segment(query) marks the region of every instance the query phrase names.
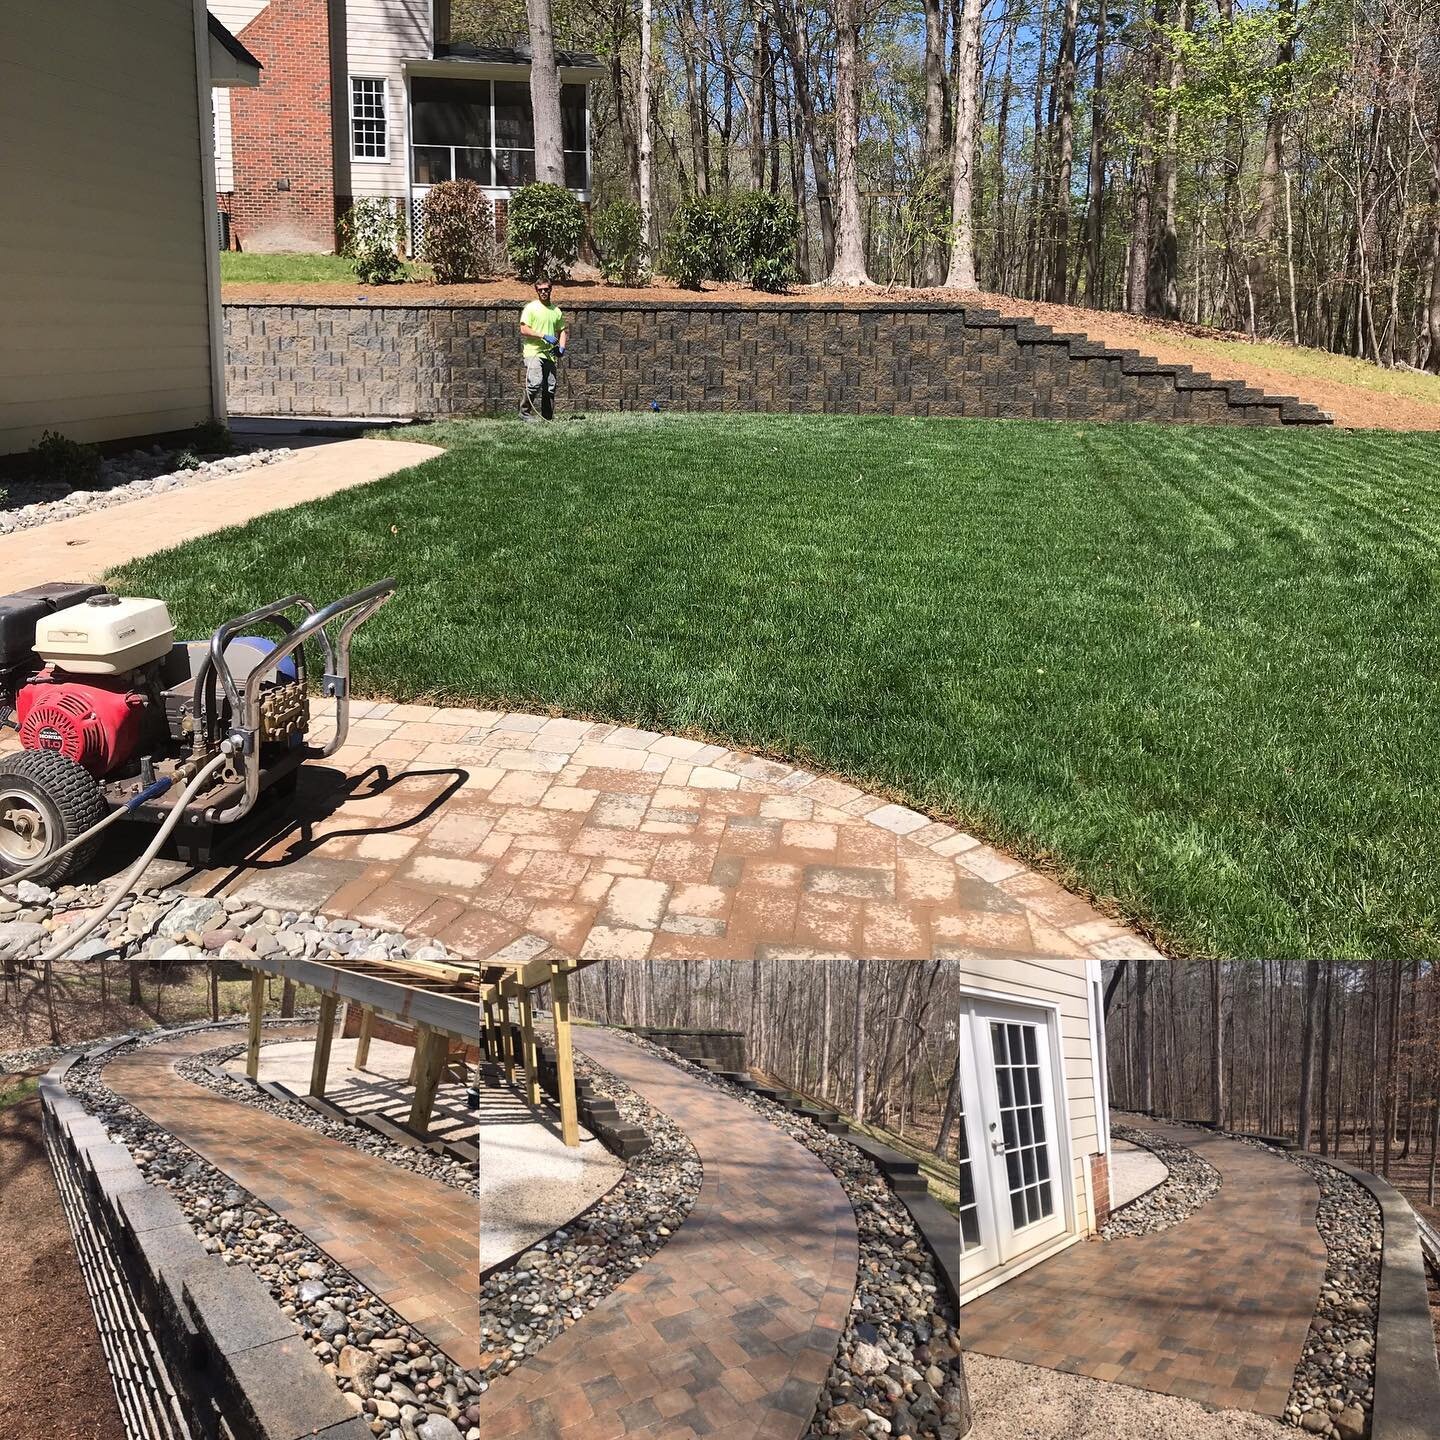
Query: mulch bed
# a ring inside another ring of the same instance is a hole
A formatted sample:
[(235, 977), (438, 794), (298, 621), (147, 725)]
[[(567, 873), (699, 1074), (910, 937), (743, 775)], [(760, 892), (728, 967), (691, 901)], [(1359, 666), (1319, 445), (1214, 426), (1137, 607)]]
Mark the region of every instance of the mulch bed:
[(8, 1440), (114, 1440), (125, 1433), (70, 1234), (43, 1145), (39, 1101), (31, 1098), (0, 1111), (0, 1272), (7, 1278), (0, 1295), (0, 1430)]

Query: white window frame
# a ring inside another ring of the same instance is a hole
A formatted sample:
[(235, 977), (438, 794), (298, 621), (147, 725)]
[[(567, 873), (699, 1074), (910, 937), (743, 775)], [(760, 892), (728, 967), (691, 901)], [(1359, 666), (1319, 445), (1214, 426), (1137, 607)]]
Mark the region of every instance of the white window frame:
[[(352, 164), (388, 165), (390, 161), (389, 130), (390, 113), (388, 91), (388, 77), (383, 75), (363, 74), (351, 74), (348, 78), (349, 102), (349, 150)], [(379, 83), (381, 100), (384, 150), (383, 155), (357, 155), (356, 150), (355, 86), (357, 81)]]

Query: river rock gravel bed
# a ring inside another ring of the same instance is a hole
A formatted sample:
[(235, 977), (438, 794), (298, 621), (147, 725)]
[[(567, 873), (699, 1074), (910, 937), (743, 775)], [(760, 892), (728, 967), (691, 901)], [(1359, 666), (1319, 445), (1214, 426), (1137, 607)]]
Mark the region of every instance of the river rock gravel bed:
[(1284, 1418), (1308, 1433), (1340, 1440), (1360, 1440), (1368, 1434), (1374, 1395), (1375, 1353), (1384, 1223), (1378, 1202), (1360, 1183), (1317, 1156), (1280, 1150), (1247, 1137), (1234, 1137), (1290, 1161), (1311, 1175), (1321, 1192), (1316, 1225), (1326, 1248), (1325, 1276)]
[(583, 1054), (573, 1056), (577, 1078), (590, 1081), (597, 1095), (613, 1101), (624, 1124), (643, 1129), (650, 1142), (645, 1150), (628, 1161), (624, 1176), (586, 1211), (481, 1280), (479, 1389), (512, 1371), (577, 1322), (658, 1252), (686, 1219), (700, 1191), (703, 1170), (694, 1148), (677, 1124)]
[[(313, 1244), (304, 1235), (113, 1092), (103, 1081), (103, 1066), (112, 1056), (95, 1063), (81, 1062), (67, 1075), (66, 1086), (131, 1154), (148, 1182), (172, 1193), (205, 1249), (229, 1265), (246, 1264), (266, 1287), (376, 1440), (482, 1440), (476, 1417), (469, 1412), (482, 1388), (478, 1373), (461, 1369)], [(162, 1031), (134, 1043), (139, 1046), (161, 1043), (168, 1037)]]
[(180, 1061), (175, 1068), (181, 1076), (230, 1100), (243, 1103), (312, 1130), (369, 1155), (478, 1197), (480, 1184), (472, 1166), (427, 1150), (400, 1145), (358, 1124), (339, 1123), (317, 1113), (299, 1101), (281, 1101), (237, 1077), (227, 1075), (223, 1080), (210, 1073), (209, 1066), (219, 1067), (247, 1050), (247, 1043), (232, 1044)]
[(876, 1166), (851, 1144), (772, 1101), (753, 1095), (642, 1037), (626, 1035), (631, 1042), (725, 1092), (778, 1126), (822, 1161), (844, 1188), (856, 1216), (860, 1253), (855, 1296), (847, 1325), (805, 1436), (864, 1435), (871, 1440), (957, 1440), (961, 1432), (961, 1350), (952, 1309), (938, 1282), (932, 1256), (904, 1205), (892, 1191)]
[(202, 460), (182, 450), (167, 450), (157, 445), (147, 450), (137, 450), (103, 460), (93, 489), (72, 489), (64, 482), (9, 479), (0, 488), (0, 536), (208, 481), (226, 478), (288, 457), (293, 451), (287, 447), (255, 450)]
[(1165, 1180), (1114, 1214), (1098, 1231), (1102, 1239), (1108, 1240), (1157, 1234), (1183, 1221), (1211, 1199), (1220, 1190), (1221, 1178), (1219, 1172), (1193, 1150), (1151, 1130), (1133, 1127), (1111, 1120), (1111, 1135), (1153, 1152), (1164, 1162), (1170, 1172)]

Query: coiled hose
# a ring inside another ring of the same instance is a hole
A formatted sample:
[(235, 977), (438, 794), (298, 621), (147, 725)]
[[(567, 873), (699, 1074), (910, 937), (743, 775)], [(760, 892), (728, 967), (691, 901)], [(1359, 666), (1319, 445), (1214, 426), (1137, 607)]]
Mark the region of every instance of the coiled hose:
[[(191, 800), (215, 772), (229, 759), (230, 743), (226, 740), (218, 753), (192, 778), (146, 848), (122, 878), (118, 886), (103, 906), (72, 933), (40, 956), (36, 963), (42, 967), (52, 964), (88, 937), (108, 919), (123, 898), (137, 883), (185, 812)], [(30, 867), (0, 880), (0, 889), (16, 884), (50, 864), (53, 860), (91, 838), (144, 800), (156, 787), (152, 787), (128, 805), (109, 814), (100, 822)]]

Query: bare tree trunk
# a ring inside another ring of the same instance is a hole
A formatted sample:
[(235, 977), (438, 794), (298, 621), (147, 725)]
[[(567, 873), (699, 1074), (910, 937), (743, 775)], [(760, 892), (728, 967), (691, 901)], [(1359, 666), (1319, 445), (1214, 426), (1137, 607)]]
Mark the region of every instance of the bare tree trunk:
[[(1140, 102), (1142, 109), (1138, 145), (1132, 164), (1132, 201), (1126, 289), (1126, 308), (1131, 314), (1146, 313), (1151, 259), (1151, 189), (1153, 180), (1155, 119), (1153, 102), (1148, 96)], [(1152, 80), (1156, 73), (1158, 40), (1153, 34), (1148, 43), (1144, 71)]]
[(857, 1120), (863, 1117), (865, 1093), (865, 980), (867, 961), (862, 958), (857, 961), (857, 971), (853, 1033), (853, 1055), (854, 1071), (852, 1101), (852, 1113)]
[[(1255, 243), (1249, 259), (1249, 281), (1253, 310), (1257, 323), (1263, 316), (1268, 287), (1269, 268), (1276, 227), (1278, 183), (1283, 158), (1282, 151), (1286, 103), (1278, 90), (1272, 99), (1267, 118), (1261, 171), (1258, 185), (1256, 218), (1254, 232)], [(1295, 52), (1295, 0), (1282, 0), (1282, 11), (1278, 27), (1279, 41), (1276, 58), (1276, 67), (1287, 67), (1293, 63)]]
[(1085, 295), (1087, 305), (1098, 308), (1103, 305), (1104, 273), (1103, 239), (1105, 154), (1104, 67), (1106, 40), (1107, 7), (1103, 4), (1097, 8), (1094, 68), (1091, 101), (1091, 138), (1089, 159), (1087, 226), (1087, 261)]
[(1391, 1164), (1391, 1154), (1396, 1126), (1398, 1105), (1398, 1065), (1400, 998), (1402, 963), (1398, 958), (1391, 961), (1391, 986), (1388, 1007), (1387, 1042), (1384, 1072), (1384, 1096), (1383, 1119), (1384, 1128), (1382, 1173), (1388, 1178)]
[(526, 0), (531, 56), (530, 82), (535, 146), (536, 177), (539, 182), (563, 186), (565, 182), (559, 75), (556, 62), (550, 0)]
[(777, 6), (775, 12), (789, 64), (794, 107), (799, 111), (801, 127), (800, 150), (809, 149), (816, 193), (816, 204), (820, 225), (824, 265), (827, 275), (833, 267), (836, 248), (836, 239), (828, 160), (825, 145), (816, 123), (813, 93), (810, 87), (810, 58), (806, 14), (797, 6), (793, 13), (787, 6)]
[[(1173, 98), (1168, 108), (1164, 162), (1165, 179), (1163, 229), (1161, 247), (1161, 264), (1163, 279), (1163, 308), (1167, 318), (1178, 319), (1180, 314), (1178, 237), (1179, 117), (1178, 104)], [(1178, 47), (1172, 52), (1169, 81), (1172, 92), (1178, 89), (1185, 77), (1182, 53)], [(1189, 0), (1178, 0), (1178, 16), (1180, 29), (1189, 31), (1191, 11)]]
[(1221, 961), (1212, 959), (1209, 963), (1210, 995), (1210, 1105), (1212, 1123), (1219, 1129), (1223, 1120), (1223, 1052), (1221, 1002)]
[(641, 0), (641, 14), (639, 80), (637, 88), (638, 116), (638, 201), (641, 217), (641, 237), (642, 259), (648, 266), (655, 242), (652, 194), (652, 173), (653, 133), (651, 117), (652, 51), (652, 16), (653, 0)]
[[(924, 166), (927, 182), (940, 175), (945, 168), (945, 128), (946, 92), (944, 58), (946, 27), (943, 0), (923, 0), (925, 25), (924, 73), (925, 77)], [(925, 240), (923, 275), (925, 285), (933, 287), (942, 284), (946, 258), (940, 245), (931, 237)]]
[(821, 964), (822, 974), (822, 1018), (819, 1083), (819, 1093), (822, 1099), (828, 1098), (830, 1079), (830, 1066), (832, 1027), (832, 990), (831, 977), (832, 965), (826, 961)]
[(1331, 1063), (1333, 980), (1334, 961), (1327, 959), (1325, 971), (1325, 987), (1320, 1045), (1321, 1057), (1319, 1128), (1321, 1155), (1330, 1154), (1328, 1128)]
[(859, 189), (858, 153), (859, 145), (859, 50), (860, 0), (842, 0), (837, 16), (836, 168), (839, 205), (835, 261), (830, 275), (831, 284), (853, 287), (868, 285)]
[(934, 1151), (937, 1156), (943, 1158), (947, 1155), (951, 1133), (959, 1117), (961, 1097), (960, 1090), (960, 1059), (957, 1051), (955, 1063), (946, 1093), (946, 1099), (939, 1133)]
[(1429, 345), (1427, 365), (1430, 370), (1440, 374), (1440, 98), (1437, 98), (1435, 125), (1430, 143), (1432, 170), (1430, 196), (1433, 215), (1429, 266), (1430, 270), (1427, 315), (1426, 321)]
[(751, 178), (752, 187), (757, 191), (763, 188), (765, 176), (765, 125), (766, 71), (769, 47), (768, 20), (762, 11), (754, 19), (752, 41), (752, 74), (749, 104), (749, 143)]
[(955, 93), (955, 134), (952, 164), (952, 243), (946, 286), (971, 292), (978, 288), (975, 260), (973, 204), (979, 94), (977, 64), (983, 0), (964, 0), (959, 29), (959, 59)]
[(1054, 206), (1054, 245), (1050, 274), (1049, 297), (1052, 302), (1063, 303), (1067, 300), (1066, 290), (1069, 265), (1069, 233), (1073, 160), (1076, 28), (1078, 21), (1078, 0), (1065, 0), (1058, 60), (1059, 80), (1059, 148)]
[(1300, 1065), (1300, 1082), (1297, 1124), (1297, 1138), (1301, 1150), (1310, 1150), (1314, 1051), (1319, 981), (1319, 960), (1313, 958), (1306, 961), (1304, 985), (1304, 1003)]

